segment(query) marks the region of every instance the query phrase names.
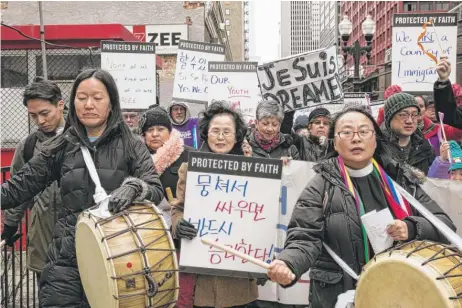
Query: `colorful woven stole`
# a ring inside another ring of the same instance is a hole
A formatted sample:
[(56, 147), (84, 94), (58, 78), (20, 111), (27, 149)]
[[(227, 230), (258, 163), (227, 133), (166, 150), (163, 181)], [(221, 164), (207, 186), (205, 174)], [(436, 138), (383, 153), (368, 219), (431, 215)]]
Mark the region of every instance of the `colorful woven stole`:
[[(407, 201), (402, 198), (401, 194), (398, 193), (396, 188), (381, 166), (372, 158), (373, 170), (374, 174), (380, 179), (380, 182), (389, 206), (393, 212), (396, 219), (403, 219), (411, 213), (410, 207)], [(365, 213), (365, 208), (362, 200), (352, 182), (342, 158), (339, 155), (338, 160), (339, 169), (345, 184), (350, 192), (355, 198), (358, 214), (361, 218)], [(363, 240), (365, 255), (365, 259), (366, 263), (369, 262), (370, 254), (369, 243), (364, 225), (361, 222), (361, 228), (363, 236)]]

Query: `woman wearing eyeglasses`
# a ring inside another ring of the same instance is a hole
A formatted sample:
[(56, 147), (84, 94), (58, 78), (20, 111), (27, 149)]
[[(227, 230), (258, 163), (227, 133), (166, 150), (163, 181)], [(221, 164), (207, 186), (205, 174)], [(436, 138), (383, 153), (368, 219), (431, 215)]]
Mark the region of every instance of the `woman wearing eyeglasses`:
[[(247, 127), (240, 113), (232, 108), (232, 105), (223, 101), (214, 101), (202, 115), (199, 125), (200, 136), (203, 142), (199, 151), (221, 154), (227, 154), (251, 156), (251, 151), (245, 146), (244, 139), (247, 131)], [(194, 291), (194, 307), (244, 307), (248, 304), (256, 300), (258, 296), (258, 290), (255, 280), (242, 278), (222, 277), (206, 275), (196, 275), (196, 283)], [(197, 236), (197, 229), (190, 223), (183, 218), (185, 197), (187, 168), (187, 163), (183, 163), (178, 172), (179, 178), (176, 191), (177, 197), (172, 203), (172, 229), (173, 237), (179, 239), (183, 238), (188, 239), (192, 239)], [(186, 308), (191, 306), (181, 306)]]
[[(385, 122), (383, 129), (383, 133), (388, 142), (387, 149), (390, 153), (393, 160), (397, 162), (399, 167), (406, 165), (419, 169), (426, 175), (435, 157), (434, 151), (428, 140), (425, 139), (421, 131), (417, 129), (418, 122), (420, 118), (420, 109), (414, 96), (406, 93), (396, 93), (388, 98), (384, 104)], [(405, 181), (402, 170), (397, 167), (396, 172), (390, 170), (390, 175), (398, 184), (403, 185)]]
[[(338, 255), (359, 275), (363, 266), (374, 256), (367, 236), (361, 226), (360, 216), (374, 210), (378, 211), (388, 208), (395, 219), (386, 231), (395, 241), (426, 240), (441, 242), (446, 241), (431, 224), (410, 207), (407, 201), (392, 192), (396, 192), (396, 187), (390, 184), (388, 176), (381, 166), (382, 157), (386, 157), (383, 135), (371, 115), (360, 109), (344, 110), (335, 117), (329, 131), (329, 139), (333, 140), (334, 150), (330, 157), (313, 167), (317, 174), (304, 190), (298, 200), (289, 223), (284, 251), (271, 264), (267, 275), (271, 280), (288, 287), (294, 284), (301, 275), (310, 269), (310, 286), (309, 299), (311, 308), (334, 308), (338, 295), (355, 288), (357, 282), (341, 269), (325, 249), (323, 243), (327, 244)], [(429, 198), (418, 185), (409, 186), (410, 193), (441, 220), (454, 229), (452, 222), (436, 203)], [(414, 180), (409, 177), (409, 184)]]
[(256, 157), (279, 159), (283, 159), (284, 163), (288, 163), (292, 159), (299, 160), (299, 153), (296, 146), (293, 144), (293, 140), (291, 136), (280, 133), (281, 124), (284, 118), (284, 114), (282, 106), (277, 101), (268, 100), (259, 103), (256, 110), (256, 123), (255, 128), (248, 138), (249, 143), (252, 148), (254, 158)]

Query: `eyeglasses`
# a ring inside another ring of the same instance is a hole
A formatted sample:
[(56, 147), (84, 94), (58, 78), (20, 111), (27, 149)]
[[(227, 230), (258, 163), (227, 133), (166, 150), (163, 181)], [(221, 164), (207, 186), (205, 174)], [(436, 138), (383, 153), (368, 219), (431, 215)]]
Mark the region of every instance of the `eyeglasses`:
[(411, 118), (412, 121), (416, 121), (419, 117), (420, 115), (417, 113), (410, 114), (406, 112), (401, 112), (403, 113), (398, 113), (398, 116), (399, 120), (403, 122)]
[(371, 139), (372, 137), (375, 133), (375, 131), (370, 129), (362, 129), (364, 130), (356, 131), (357, 132), (351, 131), (342, 131), (337, 133), (340, 139), (345, 140), (353, 140), (356, 133), (360, 139), (365, 140)]
[(232, 136), (236, 134), (235, 133), (231, 131), (222, 131), (213, 129), (209, 131), (209, 134), (214, 137), (218, 137), (220, 134), (224, 136), (223, 137), (227, 138)]

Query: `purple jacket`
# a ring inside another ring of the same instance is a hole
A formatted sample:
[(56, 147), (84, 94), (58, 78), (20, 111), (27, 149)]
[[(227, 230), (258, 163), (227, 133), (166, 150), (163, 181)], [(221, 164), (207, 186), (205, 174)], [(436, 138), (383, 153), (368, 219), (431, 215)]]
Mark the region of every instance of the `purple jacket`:
[(436, 157), (431, 166), (428, 173), (427, 177), (431, 178), (448, 179), (449, 167), (450, 169), (451, 163), (448, 161), (443, 161), (439, 155), (438, 157)]
[[(173, 128), (179, 131), (183, 140), (185, 145), (198, 149), (200, 148), (201, 142), (199, 130), (199, 118), (192, 118), (190, 112), (188, 104), (183, 102), (172, 102), (168, 107), (168, 112)], [(171, 108), (175, 105), (180, 105), (186, 109), (186, 115), (185, 119), (182, 123), (178, 124), (172, 119), (171, 114)]]

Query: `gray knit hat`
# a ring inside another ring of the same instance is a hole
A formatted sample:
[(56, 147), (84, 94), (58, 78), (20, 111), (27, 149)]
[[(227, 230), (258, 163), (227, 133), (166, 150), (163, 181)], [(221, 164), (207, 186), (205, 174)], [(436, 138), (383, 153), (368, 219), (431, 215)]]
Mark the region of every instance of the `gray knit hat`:
[(416, 107), (420, 114), (420, 109), (414, 96), (407, 93), (402, 92), (394, 94), (387, 99), (384, 105), (385, 123), (386, 127), (390, 129), (390, 123), (394, 115), (400, 111), (406, 108), (411, 107)]

